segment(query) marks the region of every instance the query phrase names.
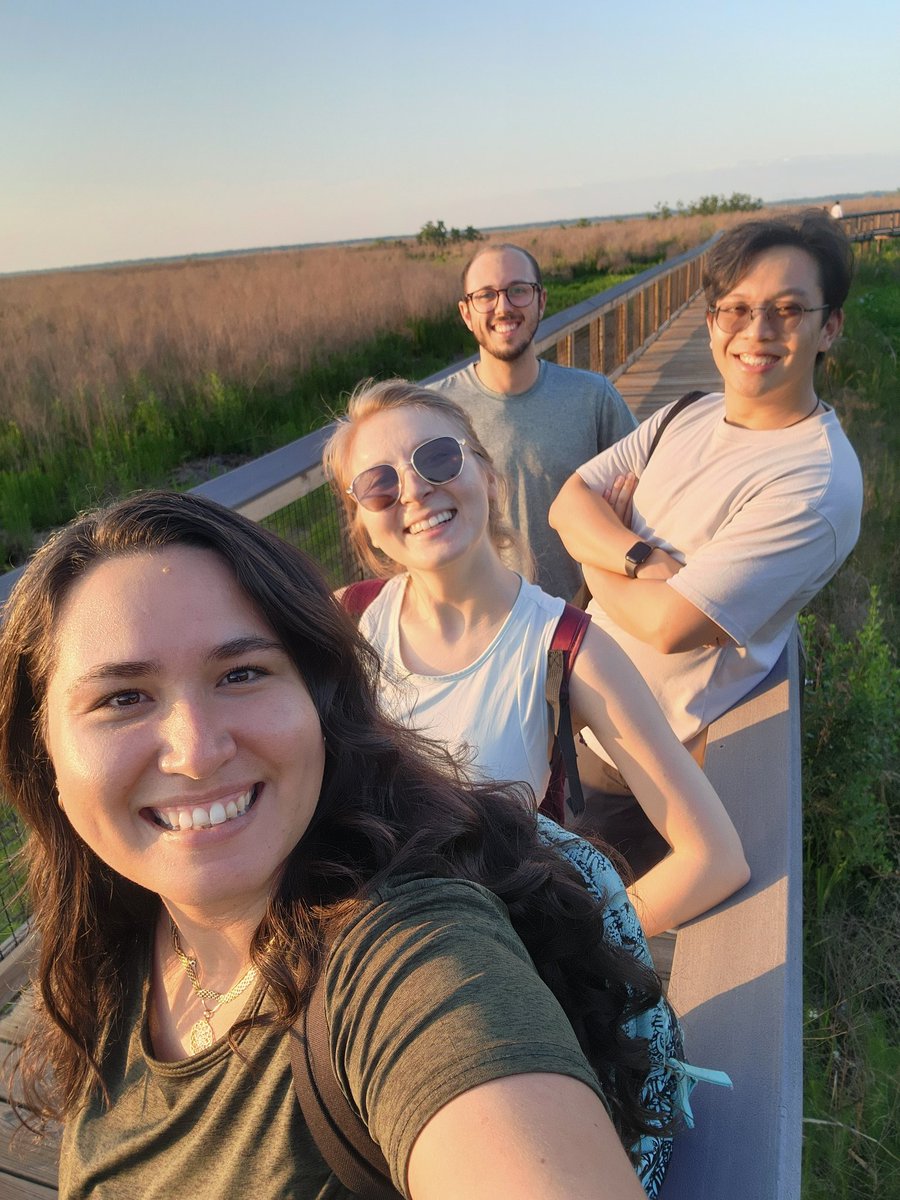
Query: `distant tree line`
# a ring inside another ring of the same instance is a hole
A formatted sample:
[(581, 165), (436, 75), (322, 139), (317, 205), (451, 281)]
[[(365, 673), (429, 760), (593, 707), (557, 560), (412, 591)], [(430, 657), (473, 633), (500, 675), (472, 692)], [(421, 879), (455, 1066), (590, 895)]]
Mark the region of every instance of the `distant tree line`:
[(735, 192), (729, 197), (714, 194), (703, 196), (688, 205), (678, 201), (673, 210), (667, 202), (657, 202), (654, 212), (649, 214), (650, 219), (667, 219), (673, 216), (691, 216), (698, 215), (707, 216), (717, 214), (760, 210), (763, 206), (763, 199), (755, 198), (745, 193)]
[(441, 247), (450, 244), (456, 244), (481, 240), (483, 235), (475, 228), (470, 225), (463, 230), (453, 227), (448, 229), (443, 220), (426, 222), (418, 232), (416, 240), (421, 245)]

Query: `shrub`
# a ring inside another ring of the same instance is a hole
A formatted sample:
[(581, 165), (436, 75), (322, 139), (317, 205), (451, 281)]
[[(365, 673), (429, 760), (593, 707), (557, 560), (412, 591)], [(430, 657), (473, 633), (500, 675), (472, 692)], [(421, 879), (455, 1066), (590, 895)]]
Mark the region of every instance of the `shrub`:
[(866, 621), (854, 636), (843, 637), (833, 624), (825, 626), (811, 614), (801, 618), (808, 657), (808, 686), (806, 695), (804, 761), (805, 787), (805, 872), (809, 903), (820, 913), (838, 881), (850, 894), (896, 869), (900, 700), (900, 675), (892, 648), (886, 640), (877, 590), (873, 588)]

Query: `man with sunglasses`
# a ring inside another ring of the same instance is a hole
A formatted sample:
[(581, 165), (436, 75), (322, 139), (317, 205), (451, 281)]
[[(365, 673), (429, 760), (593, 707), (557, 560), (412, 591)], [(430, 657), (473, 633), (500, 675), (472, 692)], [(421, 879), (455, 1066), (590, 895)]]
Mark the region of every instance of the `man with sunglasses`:
[[(701, 396), (674, 416), (649, 454), (667, 409), (653, 415), (625, 440), (577, 469), (553, 505), (549, 518), (571, 553), (582, 563), (593, 595), (590, 612), (634, 660), (683, 743), (701, 757), (707, 726), (766, 677), (785, 645), (798, 612), (831, 578), (856, 543), (862, 504), (862, 482), (858, 461), (832, 410), (815, 393), (814, 370), (840, 332), (852, 268), (852, 248), (838, 225), (824, 213), (812, 210), (793, 216), (747, 222), (726, 233), (711, 251), (704, 278), (711, 350), (724, 382), (724, 392)], [(602, 790), (615, 791), (616, 775), (605, 773)]]
[[(575, 466), (635, 429), (636, 422), (619, 394), (604, 376), (538, 360), (533, 341), (547, 301), (538, 263), (527, 251), (509, 244), (495, 244), (482, 248), (468, 263), (463, 274), (463, 297), (459, 302), (460, 316), (479, 344), (479, 361), (433, 385), (465, 409), (482, 441), (508, 482), (506, 515), (535, 560), (536, 580), (544, 590), (569, 599), (582, 583), (581, 571), (548, 524), (547, 515), (551, 502)], [(521, 559), (508, 564), (527, 574), (527, 563)]]

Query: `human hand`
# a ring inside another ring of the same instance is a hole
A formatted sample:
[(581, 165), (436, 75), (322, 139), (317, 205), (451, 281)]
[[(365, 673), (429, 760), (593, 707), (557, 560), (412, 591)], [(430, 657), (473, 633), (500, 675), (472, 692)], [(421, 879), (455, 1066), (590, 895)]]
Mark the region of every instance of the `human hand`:
[(632, 499), (638, 480), (636, 475), (630, 472), (624, 475), (618, 475), (611, 486), (603, 491), (604, 498), (624, 525), (629, 528), (631, 527), (632, 514)]

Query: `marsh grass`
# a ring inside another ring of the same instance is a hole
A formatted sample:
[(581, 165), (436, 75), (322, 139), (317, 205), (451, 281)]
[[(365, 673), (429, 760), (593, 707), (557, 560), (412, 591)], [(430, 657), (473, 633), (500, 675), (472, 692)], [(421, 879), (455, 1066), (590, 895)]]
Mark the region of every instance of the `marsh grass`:
[(860, 541), (850, 561), (803, 618), (809, 677), (804, 720), (805, 1078), (804, 1200), (839, 1200), (900, 1195), (900, 979), (897, 954), (900, 937), (900, 674), (897, 664), (897, 596), (900, 583), (898, 467), (900, 440), (896, 419), (900, 341), (900, 247), (862, 257), (847, 313), (846, 332), (829, 366), (823, 393), (835, 403), (864, 468), (865, 504)]
[[(74, 512), (141, 486), (172, 482), (172, 471), (188, 459), (252, 458), (318, 427), (361, 377), (397, 374), (420, 378), (471, 352), (472, 340), (451, 303), (440, 314), (406, 317), (399, 328), (383, 330), (364, 341), (302, 360), (305, 365), (276, 386), (260, 370), (249, 384), (247, 373), (235, 368), (235, 378), (226, 379), (214, 371), (195, 377), (189, 388), (176, 373), (153, 382), (160, 363), (121, 384), (123, 390), (114, 404), (103, 395), (89, 405), (83, 389), (68, 406), (57, 399), (50, 405), (38, 430), (33, 420), (0, 419), (0, 561), (22, 562), (32, 547), (36, 530), (45, 530), (68, 519)], [(547, 312), (555, 312), (628, 276), (595, 273), (589, 277), (580, 272), (577, 281), (550, 279), (551, 301)], [(174, 360), (168, 358), (165, 368), (174, 370)]]

